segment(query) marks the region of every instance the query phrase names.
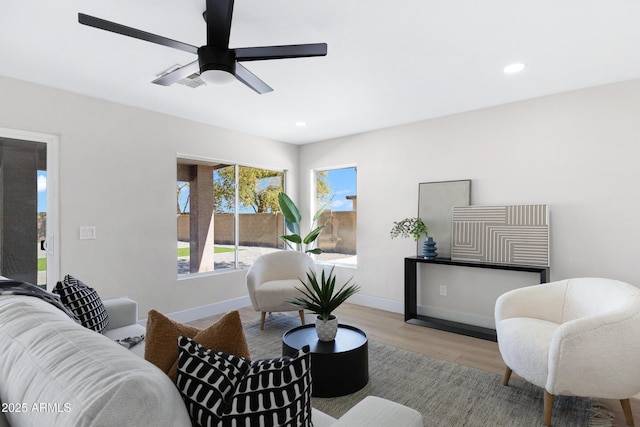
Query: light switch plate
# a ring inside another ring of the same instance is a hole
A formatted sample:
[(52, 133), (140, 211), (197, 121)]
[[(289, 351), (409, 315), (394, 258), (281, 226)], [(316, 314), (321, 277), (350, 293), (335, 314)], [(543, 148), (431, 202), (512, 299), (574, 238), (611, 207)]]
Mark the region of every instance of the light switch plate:
[(80, 226), (79, 229), (79, 239), (82, 240), (91, 240), (96, 239), (96, 227), (94, 226)]

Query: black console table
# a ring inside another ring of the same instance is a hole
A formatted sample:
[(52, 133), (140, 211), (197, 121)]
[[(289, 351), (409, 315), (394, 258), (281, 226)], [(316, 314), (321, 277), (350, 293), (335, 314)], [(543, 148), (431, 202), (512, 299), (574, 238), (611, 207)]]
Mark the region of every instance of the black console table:
[(421, 315), (417, 314), (417, 268), (419, 264), (436, 264), (467, 267), (517, 271), (538, 273), (540, 277), (540, 283), (547, 283), (549, 275), (549, 267), (488, 263), (465, 261), (456, 261), (446, 258), (427, 259), (417, 256), (405, 257), (405, 322), (474, 337), (493, 341), (497, 341), (496, 331), (492, 329)]

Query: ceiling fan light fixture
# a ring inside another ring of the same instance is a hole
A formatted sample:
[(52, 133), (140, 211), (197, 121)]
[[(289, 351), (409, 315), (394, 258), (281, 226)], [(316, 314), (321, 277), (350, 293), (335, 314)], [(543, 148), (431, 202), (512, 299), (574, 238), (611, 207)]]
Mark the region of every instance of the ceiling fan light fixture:
[(219, 85), (232, 83), (235, 79), (236, 59), (234, 50), (225, 49), (212, 46), (203, 46), (198, 49), (198, 54), (201, 79), (207, 84)]
[(235, 80), (235, 76), (227, 71), (221, 70), (210, 69), (200, 73), (200, 78), (208, 85), (226, 85), (231, 83)]

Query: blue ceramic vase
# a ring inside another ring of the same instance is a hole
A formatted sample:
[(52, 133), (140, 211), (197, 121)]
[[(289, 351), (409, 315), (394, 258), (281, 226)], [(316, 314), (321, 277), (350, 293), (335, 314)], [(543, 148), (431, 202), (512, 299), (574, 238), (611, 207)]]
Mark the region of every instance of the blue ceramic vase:
[(422, 256), (426, 259), (435, 259), (437, 256), (436, 243), (433, 239), (432, 237), (427, 237), (423, 244), (423, 252)]

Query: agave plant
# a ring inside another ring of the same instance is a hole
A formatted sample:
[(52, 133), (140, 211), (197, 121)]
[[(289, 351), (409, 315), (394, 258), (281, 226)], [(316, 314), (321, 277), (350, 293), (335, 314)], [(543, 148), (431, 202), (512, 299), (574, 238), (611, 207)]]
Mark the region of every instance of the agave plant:
[(280, 209), (285, 219), (285, 225), (290, 234), (278, 236), (292, 249), (307, 253), (320, 254), (324, 251), (317, 247), (313, 248), (311, 247), (325, 227), (326, 224), (321, 226), (316, 226), (317, 221), (328, 206), (328, 202), (314, 214), (312, 225), (312, 230), (303, 238), (300, 233), (300, 222), (302, 218), (300, 212), (295, 204), (285, 192), (278, 193), (278, 201)]
[(334, 268), (332, 267), (328, 274), (323, 270), (319, 281), (315, 270), (310, 270), (307, 274), (307, 283), (300, 278), (303, 288), (297, 288), (303, 295), (287, 301), (289, 303), (301, 309), (310, 311), (321, 317), (325, 322), (329, 320), (331, 313), (350, 297), (359, 291), (360, 287), (355, 284), (349, 284), (352, 278), (346, 281), (336, 292), (336, 277), (334, 273)]

